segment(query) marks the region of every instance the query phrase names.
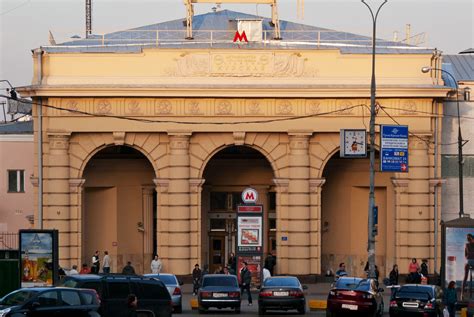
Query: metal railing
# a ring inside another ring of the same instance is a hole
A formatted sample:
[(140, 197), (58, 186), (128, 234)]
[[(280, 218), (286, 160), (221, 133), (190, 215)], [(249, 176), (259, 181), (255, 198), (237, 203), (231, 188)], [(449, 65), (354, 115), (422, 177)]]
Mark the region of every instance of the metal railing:
[(0, 250), (18, 250), (19, 246), (19, 237), (18, 233), (0, 232)]

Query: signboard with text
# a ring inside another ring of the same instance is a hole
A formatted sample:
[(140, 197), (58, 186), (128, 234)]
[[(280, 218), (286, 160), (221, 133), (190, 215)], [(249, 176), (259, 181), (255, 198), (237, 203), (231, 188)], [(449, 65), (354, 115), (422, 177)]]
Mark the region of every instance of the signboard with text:
[(380, 168), (382, 172), (408, 172), (408, 126), (394, 125), (381, 125), (381, 137)]

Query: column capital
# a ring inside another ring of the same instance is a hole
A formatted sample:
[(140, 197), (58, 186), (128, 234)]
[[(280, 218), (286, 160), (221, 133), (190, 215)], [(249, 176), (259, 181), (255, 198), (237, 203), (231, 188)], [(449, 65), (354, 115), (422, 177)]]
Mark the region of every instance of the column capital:
[(320, 178), (318, 179), (309, 179), (309, 183), (311, 192), (317, 191), (319, 189), (325, 184), (326, 180), (325, 178)]
[(394, 187), (400, 187), (404, 188), (408, 187), (408, 185), (410, 181), (409, 179), (405, 179), (393, 178), (391, 180)]
[(151, 185), (146, 185), (142, 186), (142, 191), (143, 195), (152, 195), (154, 190), (155, 190), (156, 187), (155, 187)]
[(312, 133), (300, 132), (288, 132), (289, 138), (289, 142), (290, 150), (297, 152), (301, 152), (301, 150), (305, 151), (309, 149), (309, 140)]
[(156, 189), (158, 193), (166, 193), (168, 190), (169, 183), (169, 179), (160, 179), (157, 178), (153, 179), (153, 181), (156, 186)]
[(76, 192), (80, 190), (84, 186), (86, 179), (76, 178), (78, 179), (71, 178), (70, 180), (69, 178), (69, 183), (70, 191), (72, 192)]
[(439, 187), (437, 186), (441, 187), (442, 185), (446, 183), (446, 179), (430, 179), (429, 181), (430, 187)]
[(194, 179), (189, 179), (190, 191), (194, 193), (198, 193), (202, 187), (205, 182), (205, 179), (201, 178), (192, 178)]
[(288, 190), (289, 183), (289, 179), (285, 178), (275, 178), (272, 180), (275, 185), (278, 192), (287, 192)]
[(51, 132), (47, 132), (49, 144), (49, 148), (52, 150), (68, 150), (69, 146), (69, 141), (71, 134), (71, 132), (63, 132), (57, 131), (59, 132), (55, 132), (49, 131)]
[(169, 145), (171, 150), (182, 150), (188, 150), (189, 148), (190, 139), (191, 133), (186, 133), (182, 132), (184, 133), (168, 133), (169, 139)]

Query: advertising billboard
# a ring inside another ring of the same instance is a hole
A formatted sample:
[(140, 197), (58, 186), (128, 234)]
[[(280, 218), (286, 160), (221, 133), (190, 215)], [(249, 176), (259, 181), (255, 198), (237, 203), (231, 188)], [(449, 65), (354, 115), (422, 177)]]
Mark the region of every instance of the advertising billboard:
[(239, 283), (241, 283), (240, 273), (243, 267), (243, 262), (247, 262), (248, 269), (251, 273), (252, 278), (251, 281), (251, 289), (255, 289), (261, 285), (262, 258), (262, 255), (242, 255), (238, 256), (237, 265), (237, 275)]
[(21, 287), (44, 286), (52, 286), (56, 281), (58, 269), (58, 230), (20, 230), (19, 234), (20, 256), (20, 276)]
[(263, 238), (262, 234), (263, 228), (263, 224), (262, 217), (250, 216), (238, 216), (238, 233), (237, 246), (239, 252), (261, 252), (263, 245)]
[(455, 281), (458, 287), (460, 287), (464, 279), (466, 266), (474, 266), (474, 228), (452, 227), (446, 227), (445, 254), (445, 281), (446, 285), (451, 281)]

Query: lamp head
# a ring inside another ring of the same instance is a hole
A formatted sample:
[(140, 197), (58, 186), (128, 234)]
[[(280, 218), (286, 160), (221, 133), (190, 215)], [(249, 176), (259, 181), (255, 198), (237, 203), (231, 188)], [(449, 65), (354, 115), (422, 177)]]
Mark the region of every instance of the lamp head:
[(427, 73), (431, 71), (432, 69), (431, 67), (427, 66), (423, 67), (421, 69), (422, 74), (423, 73)]
[(470, 101), (471, 89), (470, 87), (465, 87), (464, 90), (464, 100), (466, 101)]

